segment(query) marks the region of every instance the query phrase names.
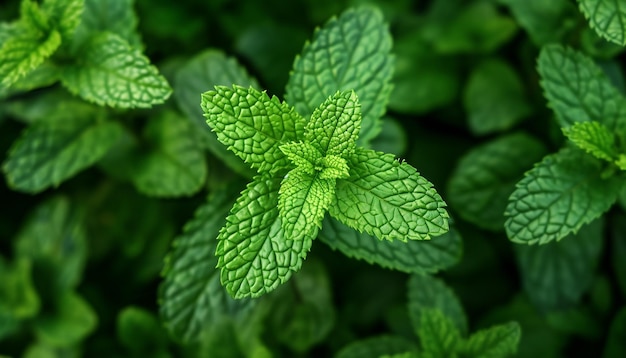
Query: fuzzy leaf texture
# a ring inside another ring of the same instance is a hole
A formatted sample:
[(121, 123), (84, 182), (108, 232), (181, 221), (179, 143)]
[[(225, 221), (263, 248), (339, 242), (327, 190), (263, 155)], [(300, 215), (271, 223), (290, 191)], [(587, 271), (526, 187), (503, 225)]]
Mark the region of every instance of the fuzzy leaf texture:
[(335, 179), (323, 179), (320, 174), (310, 174), (299, 168), (295, 168), (288, 173), (283, 180), (280, 187), (278, 206), (283, 229), (285, 236), (290, 240), (299, 240), (305, 237), (316, 237), (317, 229), (321, 228), (321, 222), (329, 206), (333, 199), (335, 188)]
[(460, 351), (464, 356), (480, 358), (499, 358), (508, 357), (514, 355), (517, 351), (521, 336), (521, 328), (519, 324), (515, 322), (511, 322), (505, 324), (494, 326), (475, 332), (465, 341), (461, 344)]
[(101, 105), (123, 108), (148, 108), (154, 105), (163, 103), (171, 95), (171, 89), (167, 81), (159, 73), (156, 67), (150, 64), (149, 60), (136, 49), (132, 48), (125, 40), (113, 33), (104, 32), (96, 34), (85, 44), (79, 61), (65, 69), (62, 76), (62, 83), (73, 93), (88, 101)]
[(216, 268), (218, 258), (214, 255), (217, 243), (217, 237), (234, 199), (229, 191), (222, 191), (210, 196), (205, 204), (197, 209), (194, 218), (185, 225), (183, 234), (174, 239), (172, 251), (165, 261), (164, 280), (159, 289), (160, 315), (167, 329), (174, 337), (183, 342), (192, 342), (200, 340), (205, 329), (216, 323), (221, 318), (237, 315), (251, 306), (252, 300), (233, 300), (221, 285), (219, 279), (219, 272)]
[(590, 58), (579, 52), (560, 45), (548, 45), (543, 47), (538, 59), (538, 71), (541, 77), (541, 84), (550, 107), (554, 110), (559, 126), (565, 128), (577, 122), (592, 121), (597, 121), (603, 124), (611, 131), (626, 128), (626, 100), (621, 94), (610, 82), (602, 70)]
[(305, 129), (305, 140), (313, 145), (323, 156), (334, 155), (345, 158), (353, 153), (360, 130), (361, 118), (360, 105), (356, 95), (353, 91), (347, 91), (345, 92), (338, 92), (324, 101), (319, 107), (315, 109)]
[(93, 164), (105, 155), (123, 134), (123, 127), (116, 122), (101, 120), (96, 120), (92, 118), (63, 114), (58, 118), (52, 118), (34, 124), (24, 131), (20, 139), (13, 144), (3, 168), (9, 185), (16, 190), (32, 193), (38, 193), (50, 187), (56, 186)]
[(346, 179), (337, 180), (336, 199), (330, 207), (329, 211), (332, 216), (350, 227), (385, 240), (426, 240), (444, 233), (449, 229), (448, 214), (444, 207), (446, 205), (434, 188), (431, 183), (417, 173), (416, 169), (406, 163), (397, 161), (393, 155), (357, 147), (354, 155), (349, 158), (350, 176)]
[(580, 8), (583, 13), (588, 20), (590, 25), (596, 32), (600, 36), (608, 40), (621, 46), (626, 46), (626, 5), (620, 0), (578, 0)]
[(316, 164), (322, 157), (319, 151), (312, 145), (306, 142), (291, 142), (281, 145), (279, 148), (291, 162), (295, 167), (304, 172), (312, 175), (316, 169)]
[(313, 237), (306, 236), (299, 240), (290, 240), (284, 232), (278, 206), (280, 178), (273, 178), (266, 172), (254, 178), (237, 200), (226, 220), (226, 224), (219, 233), (216, 254), (218, 258), (218, 266), (221, 270), (221, 283), (234, 298), (258, 297), (272, 290), (289, 279), (294, 271), (299, 269), (311, 246)]
[(387, 336), (385, 335), (363, 339), (351, 343), (340, 350), (335, 356), (335, 358), (379, 358), (384, 355), (400, 354), (409, 351), (417, 351), (417, 346), (403, 337), (397, 336)]
[(20, 79), (27, 75), (43, 64), (58, 48), (61, 43), (61, 35), (55, 30), (50, 31), (47, 35), (41, 35), (29, 28), (21, 28), (20, 33), (7, 39), (0, 47), (0, 57), (2, 60), (0, 63), (0, 87), (8, 88)]
[(543, 244), (553, 241), (557, 241), (569, 234), (577, 232), (581, 227), (595, 219), (608, 210), (616, 200), (623, 185), (622, 181), (614, 176), (604, 179), (602, 175), (602, 163), (596, 159), (575, 148), (565, 148), (557, 153), (547, 156), (531, 170), (525, 176), (517, 185), (509, 200), (505, 213), (506, 218), (505, 229), (510, 240), (517, 243), (536, 244)]
[(283, 144), (301, 139), (304, 131), (304, 119), (291, 107), (285, 103), (281, 103), (277, 97), (270, 98), (266, 93), (252, 88), (245, 88), (234, 85), (232, 87), (216, 86), (214, 91), (205, 92), (202, 96), (202, 108), (208, 124), (217, 134), (219, 140), (238, 156), (260, 172), (277, 170), (288, 166), (289, 162), (279, 147)]
[(434, 273), (452, 266), (458, 262), (462, 253), (462, 245), (461, 238), (457, 231), (452, 229), (435, 240), (420, 241), (414, 240), (406, 242), (381, 240), (366, 233), (361, 233), (328, 216), (323, 221), (322, 229), (319, 233), (319, 239), (333, 249), (341, 251), (346, 256), (377, 264), (383, 267), (409, 273), (423, 274)]
[(207, 176), (207, 168), (202, 150), (195, 138), (191, 123), (175, 112), (167, 111), (157, 117), (150, 120), (144, 130), (144, 136), (150, 146), (150, 150), (138, 157), (132, 179), (138, 190), (147, 195), (162, 197), (172, 197), (192, 195), (202, 188)]
[(615, 138), (608, 128), (601, 123), (596, 121), (589, 121), (587, 122), (579, 122), (569, 127), (563, 129), (564, 135), (577, 146), (597, 158), (611, 162), (617, 159), (618, 155), (615, 145)]
[(339, 18), (333, 18), (315, 32), (312, 42), (307, 44), (294, 62), (293, 69), (286, 87), (285, 100), (307, 119), (321, 103), (338, 91), (354, 90), (358, 96), (362, 105), (362, 120), (358, 144), (365, 144), (379, 132), (380, 128), (379, 118), (384, 114), (392, 87), (390, 83), (393, 71), (393, 58), (390, 54), (392, 43), (391, 36), (380, 11), (372, 8), (347, 9)]

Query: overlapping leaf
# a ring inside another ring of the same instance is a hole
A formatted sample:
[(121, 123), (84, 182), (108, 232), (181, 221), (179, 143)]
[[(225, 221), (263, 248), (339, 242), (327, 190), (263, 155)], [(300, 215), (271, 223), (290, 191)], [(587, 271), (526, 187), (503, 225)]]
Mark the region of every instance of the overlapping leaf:
[(418, 174), (410, 164), (398, 162), (392, 155), (358, 148), (355, 153), (349, 160), (350, 178), (337, 180), (336, 199), (329, 209), (330, 214), (343, 223), (360, 231), (364, 231), (381, 239), (394, 240), (422, 240), (448, 232), (448, 215), (443, 201), (430, 182)]
[(460, 351), (467, 356), (485, 358), (508, 357), (516, 353), (521, 337), (521, 328), (519, 324), (514, 322), (504, 324), (490, 327), (473, 333), (462, 345)]
[(74, 31), (81, 21), (83, 10), (85, 4), (85, 0), (48, 0), (43, 2), (41, 8), (48, 16), (51, 24), (61, 35), (64, 41), (69, 40), (72, 36)]
[(453, 357), (455, 353), (459, 348), (463, 342), (458, 330), (450, 319), (440, 310), (436, 308), (427, 307), (421, 310), (419, 325), (419, 330), (416, 331), (420, 341), (422, 349), (432, 357)]
[(589, 121), (587, 122), (578, 122), (571, 126), (563, 129), (563, 133), (575, 144), (580, 148), (591, 154), (597, 158), (612, 162), (617, 158), (618, 154), (615, 145), (615, 140), (614, 135), (610, 132), (608, 128), (599, 122), (595, 121)]
[(618, 0), (578, 0), (581, 10), (589, 21), (590, 25), (599, 35), (612, 42), (622, 46), (626, 46), (626, 8), (623, 3)]

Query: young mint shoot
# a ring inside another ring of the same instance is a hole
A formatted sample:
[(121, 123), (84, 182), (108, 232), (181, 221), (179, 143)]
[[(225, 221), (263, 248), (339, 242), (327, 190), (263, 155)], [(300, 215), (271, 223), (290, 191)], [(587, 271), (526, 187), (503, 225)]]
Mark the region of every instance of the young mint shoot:
[[(362, 117), (359, 101), (355, 91), (337, 91), (314, 110), (308, 122), (289, 105), (258, 90), (234, 85), (230, 87), (218, 86), (202, 95), (202, 107), (208, 124), (221, 142), (258, 172), (233, 207), (219, 235), (216, 253), (221, 271), (221, 279), (226, 288), (235, 298), (260, 296), (286, 281), (292, 272), (299, 268), (320, 228), (326, 213), (350, 227), (385, 240), (427, 240), (448, 231), (448, 215), (443, 201), (430, 182), (420, 176), (411, 165), (397, 161), (392, 155), (357, 146)], [(275, 254), (289, 251), (289, 261), (279, 262)], [(273, 271), (276, 264), (282, 269)]]

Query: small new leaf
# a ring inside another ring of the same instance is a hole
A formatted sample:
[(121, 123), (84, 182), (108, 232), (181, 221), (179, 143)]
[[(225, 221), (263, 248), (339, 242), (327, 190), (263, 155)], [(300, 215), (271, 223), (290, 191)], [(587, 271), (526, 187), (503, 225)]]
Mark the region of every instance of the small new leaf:
[(608, 210), (615, 201), (623, 184), (621, 180), (614, 176), (604, 179), (601, 174), (602, 170), (601, 162), (575, 148), (565, 148), (557, 153), (547, 156), (531, 170), (525, 176), (517, 185), (516, 189), (510, 197), (505, 213), (506, 218), (505, 227), (508, 237), (515, 243), (541, 244), (560, 239), (571, 233), (575, 233), (583, 225), (592, 221)]
[(338, 156), (332, 155), (328, 155), (321, 158), (318, 162), (318, 168), (321, 168), (320, 175), (320, 179), (344, 179), (349, 177), (349, 168), (347, 162), (344, 158)]
[(305, 142), (291, 142), (281, 145), (279, 148), (284, 155), (300, 170), (310, 175), (314, 174), (316, 169), (315, 166), (318, 161), (323, 158), (320, 153), (312, 144)]
[(577, 146), (597, 158), (612, 162), (616, 160), (618, 156), (617, 150), (615, 146), (615, 138), (608, 128), (601, 123), (596, 121), (588, 121), (584, 122), (578, 122), (571, 126), (562, 129), (565, 136)]
[(116, 34), (104, 32), (96, 35), (89, 40), (85, 46), (79, 61), (75, 64), (67, 67), (62, 76), (62, 83), (73, 93), (91, 102), (112, 107), (127, 108), (148, 108), (154, 105), (163, 103), (171, 94), (171, 88), (165, 79), (158, 72), (157, 68), (150, 64), (149, 60), (136, 49), (132, 48), (127, 42)]
[(602, 37), (612, 42), (622, 46), (626, 46), (626, 8), (620, 0), (578, 0), (582, 12), (588, 20), (591, 27)]
[(329, 210), (331, 215), (345, 224), (360, 231), (364, 231), (381, 239), (394, 240), (426, 240), (433, 236), (438, 236), (448, 231), (448, 212), (444, 209), (446, 205), (432, 185), (407, 163), (397, 161), (393, 155), (357, 147), (356, 152), (347, 160), (350, 171), (348, 178), (337, 180), (336, 198)]
[(344, 92), (338, 92), (324, 101), (320, 106), (315, 109), (305, 129), (305, 140), (313, 145), (323, 156), (334, 155), (346, 158), (354, 152), (355, 144), (359, 134), (361, 122), (361, 117), (360, 106), (356, 94), (352, 91), (346, 91)]
[(420, 328), (417, 332), (423, 351), (433, 357), (453, 357), (463, 342), (460, 334), (452, 321), (440, 310), (436, 308), (423, 308), (420, 318)]
[(202, 96), (202, 107), (208, 124), (217, 134), (219, 140), (238, 156), (260, 172), (277, 170), (289, 166), (289, 161), (279, 148), (283, 144), (302, 139), (304, 131), (304, 119), (291, 107), (285, 103), (281, 103), (277, 97), (270, 98), (265, 92), (233, 85), (233, 87), (216, 86), (214, 91), (205, 92)]
[(466, 356), (471, 357), (489, 358), (508, 357), (516, 353), (521, 337), (521, 326), (516, 322), (512, 322), (495, 326), (475, 332), (465, 341), (461, 345), (459, 350)]
[(409, 351), (417, 351), (415, 344), (403, 337), (399, 336), (388, 336), (378, 336), (355, 341), (341, 349), (335, 356), (335, 358), (379, 358), (385, 355), (400, 354)]

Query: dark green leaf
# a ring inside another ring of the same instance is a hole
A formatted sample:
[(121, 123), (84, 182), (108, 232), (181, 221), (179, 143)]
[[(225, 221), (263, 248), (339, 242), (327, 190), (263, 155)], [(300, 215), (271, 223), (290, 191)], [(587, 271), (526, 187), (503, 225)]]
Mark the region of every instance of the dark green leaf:
[(139, 307), (132, 306), (128, 306), (121, 311), (117, 317), (117, 334), (118, 338), (123, 345), (131, 351), (138, 353), (149, 354), (151, 355), (166, 348), (167, 344), (167, 337), (160, 323), (157, 319), (151, 312)]
[(465, 354), (471, 357), (482, 358), (495, 358), (508, 357), (516, 353), (520, 341), (521, 333), (520, 325), (516, 322), (511, 322), (506, 324), (491, 327), (473, 333), (462, 345), (461, 351)]
[(333, 357), (336, 358), (379, 358), (383, 355), (387, 354), (388, 355), (402, 353), (409, 351), (417, 351), (415, 344), (404, 338), (399, 336), (378, 336), (355, 341), (344, 347)]
[(419, 326), (417, 333), (420, 340), (421, 346), (425, 353), (429, 354), (427, 357), (453, 358), (463, 342), (457, 327), (455, 327), (454, 322), (439, 309), (430, 307), (421, 308)]
[(609, 329), (607, 340), (606, 344), (604, 348), (603, 358), (617, 358), (626, 355), (626, 340), (624, 339), (626, 336), (626, 307), (622, 307), (615, 315)]

